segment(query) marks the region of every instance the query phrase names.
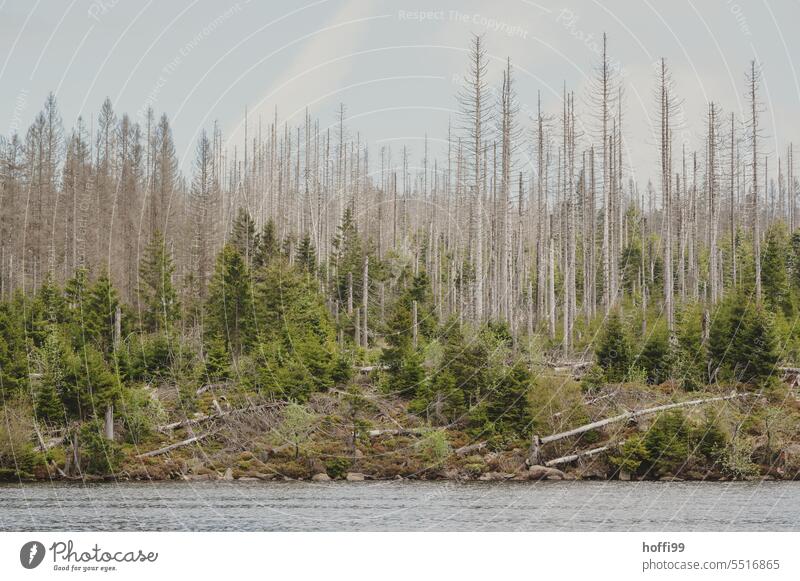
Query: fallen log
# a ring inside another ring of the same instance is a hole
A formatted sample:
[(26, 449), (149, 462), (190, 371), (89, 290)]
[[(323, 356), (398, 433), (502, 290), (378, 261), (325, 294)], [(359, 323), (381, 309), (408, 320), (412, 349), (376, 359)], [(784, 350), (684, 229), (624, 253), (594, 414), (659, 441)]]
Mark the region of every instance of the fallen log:
[(371, 366), (367, 366), (355, 367), (356, 370), (361, 373), (368, 373), (372, 372), (376, 370), (385, 370), (389, 367), (385, 365), (373, 365)]
[(699, 399), (662, 405), (647, 409), (624, 413), (614, 417), (590, 423), (568, 431), (548, 436), (541, 438), (541, 443), (544, 444), (560, 440), (569, 437), (581, 434), (591, 430), (600, 428), (610, 424), (668, 410), (699, 405), (712, 402), (729, 400), (747, 396), (749, 394), (734, 394), (727, 396)]
[(730, 400), (747, 396), (747, 393), (735, 393), (730, 395), (703, 399), (699, 399), (662, 405), (651, 408), (629, 412), (605, 419), (597, 421), (563, 432), (543, 437), (533, 435), (529, 460), (531, 464), (541, 464), (541, 449), (542, 445), (585, 433), (592, 430), (601, 428), (614, 423), (634, 419), (639, 417), (673, 409), (696, 406), (707, 403)]
[(384, 429), (386, 430), (377, 429), (368, 431), (369, 438), (373, 438), (383, 436), (399, 436), (418, 435), (423, 433), (427, 430), (423, 429), (417, 429), (414, 428), (410, 429)]
[(572, 462), (581, 458), (589, 457), (607, 451), (612, 448), (613, 448), (614, 444), (611, 444), (581, 452), (561, 457), (545, 462), (544, 466), (549, 467), (555, 466)]
[(182, 420), (160, 426), (156, 429), (161, 432), (169, 431), (190, 426), (197, 425), (203, 422), (218, 418), (218, 414), (211, 415), (203, 414), (194, 418)]
[(564, 361), (560, 362), (555, 362), (548, 364), (556, 373), (562, 373), (571, 372), (575, 374), (589, 368), (593, 363), (593, 361), (581, 361), (573, 362)]
[(158, 456), (200, 441), (215, 433), (216, 432), (211, 431), (200, 435), (198, 435), (164, 447), (137, 455), (137, 458), (142, 458)]
[(234, 410), (222, 411), (217, 402), (215, 407), (219, 413), (209, 415), (203, 414), (194, 418), (179, 421), (163, 425), (158, 427), (158, 431), (163, 432), (196, 425), (201, 423), (226, 417), (232, 415), (249, 412), (255, 412), (270, 407), (278, 407), (283, 404), (275, 402), (252, 407), (239, 408)]

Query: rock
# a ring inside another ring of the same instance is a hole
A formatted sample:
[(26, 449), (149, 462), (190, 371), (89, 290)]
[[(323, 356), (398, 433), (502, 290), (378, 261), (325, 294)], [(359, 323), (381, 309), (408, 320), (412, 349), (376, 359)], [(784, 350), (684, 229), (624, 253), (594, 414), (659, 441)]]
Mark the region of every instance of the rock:
[(404, 480), (403, 476), (399, 474), (397, 474), (394, 478), (394, 480)]
[(251, 481), (259, 481), (259, 479), (255, 477), (245, 476), (244, 477), (240, 477), (236, 480), (240, 482)]
[(564, 473), (558, 469), (539, 465), (532, 465), (528, 471), (528, 480), (564, 480)]
[(595, 467), (594, 465), (590, 465), (585, 467), (577, 469), (577, 473), (578, 477), (582, 480), (606, 480), (611, 475), (600, 467)]
[(233, 480), (233, 471), (230, 467), (226, 469), (226, 470), (223, 477), (223, 480)]
[(457, 480), (460, 478), (460, 474), (458, 470), (451, 468), (441, 471), (441, 477), (448, 480)]
[(659, 478), (659, 481), (670, 482), (680, 482), (684, 481), (684, 479), (676, 476), (666, 475), (668, 476), (663, 476)]
[(514, 477), (514, 474), (511, 474), (499, 472), (488, 472), (482, 475), (477, 479), (480, 481), (501, 481), (509, 479)]
[(800, 444), (794, 443), (790, 443), (783, 447), (779, 455), (779, 465), (791, 478), (800, 473)]
[(327, 482), (331, 480), (327, 473), (317, 473), (312, 477), (312, 481), (317, 482)]
[(217, 479), (216, 475), (207, 473), (205, 474), (188, 474), (184, 475), (184, 479), (188, 481), (216, 480)]
[(366, 479), (365, 478), (364, 474), (355, 472), (348, 472), (346, 475), (346, 480), (349, 481), (363, 481)]
[(631, 475), (629, 471), (622, 469), (619, 472), (618, 477), (620, 481), (630, 481), (631, 479)]

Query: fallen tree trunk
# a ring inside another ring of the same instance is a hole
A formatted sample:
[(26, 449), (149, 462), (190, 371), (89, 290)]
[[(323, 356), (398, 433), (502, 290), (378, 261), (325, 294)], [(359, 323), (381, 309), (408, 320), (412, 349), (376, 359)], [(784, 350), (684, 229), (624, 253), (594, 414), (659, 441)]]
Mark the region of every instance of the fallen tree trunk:
[(579, 459), (595, 455), (607, 451), (615, 446), (615, 444), (609, 444), (604, 446), (581, 452), (565, 456), (548, 461), (543, 464), (547, 467), (551, 467), (572, 462)]
[(748, 394), (734, 394), (727, 396), (693, 400), (662, 405), (651, 408), (630, 412), (581, 426), (568, 431), (548, 436), (541, 438), (541, 443), (544, 444), (560, 440), (569, 437), (581, 434), (591, 430), (601, 428), (607, 425), (667, 410), (694, 406), (712, 402), (729, 400), (746, 396)]
[(372, 372), (376, 370), (385, 370), (389, 367), (385, 365), (373, 365), (371, 366), (367, 366), (355, 367), (356, 370), (361, 373), (368, 373)]
[(200, 424), (200, 423), (221, 417), (217, 414), (211, 415), (204, 414), (195, 418), (188, 419), (163, 425), (157, 428), (160, 432), (168, 431)]
[(283, 404), (276, 402), (253, 407), (239, 408), (234, 410), (222, 411), (217, 402), (215, 407), (219, 412), (211, 415), (204, 414), (195, 418), (188, 419), (159, 426), (157, 429), (162, 432), (197, 425), (201, 423), (226, 417), (232, 415), (249, 412), (255, 412), (270, 407), (278, 407)]
[(182, 441), (165, 446), (165, 447), (137, 455), (137, 458), (142, 458), (158, 456), (200, 441), (215, 433), (212, 431), (186, 439)]
[(388, 429), (384, 430), (378, 429), (368, 431), (369, 438), (373, 438), (383, 436), (397, 436), (418, 435), (424, 433), (425, 429)]
[(592, 430), (601, 428), (614, 423), (630, 420), (643, 416), (673, 409), (689, 407), (713, 402), (730, 400), (747, 396), (747, 393), (735, 393), (730, 395), (703, 399), (699, 399), (662, 405), (651, 408), (629, 412), (610, 418), (593, 422), (567, 431), (543, 437), (533, 435), (530, 456), (530, 464), (541, 464), (541, 449), (542, 445), (585, 433)]

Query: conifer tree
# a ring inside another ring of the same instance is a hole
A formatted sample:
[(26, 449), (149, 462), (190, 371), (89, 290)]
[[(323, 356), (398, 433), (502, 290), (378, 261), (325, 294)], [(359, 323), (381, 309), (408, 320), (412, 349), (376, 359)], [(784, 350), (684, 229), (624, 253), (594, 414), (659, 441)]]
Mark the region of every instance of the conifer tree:
[(533, 419), (528, 398), (531, 382), (531, 374), (529, 369), (523, 361), (517, 361), (509, 368), (504, 366), (500, 372), (500, 377), (495, 380), (485, 399), (485, 419), (489, 422), (492, 432), (513, 438), (526, 437), (530, 432)]
[(297, 250), (296, 261), (299, 269), (313, 275), (316, 271), (317, 266), (316, 261), (316, 253), (311, 238), (310, 234), (306, 233), (302, 238)]
[(90, 288), (84, 303), (83, 314), (84, 335), (87, 340), (103, 353), (108, 354), (112, 351), (114, 343), (115, 317), (119, 303), (117, 293), (107, 274), (103, 273)]
[(782, 312), (786, 317), (790, 317), (792, 313), (792, 305), (790, 295), (788, 274), (789, 268), (788, 258), (789, 254), (788, 236), (784, 225), (780, 222), (771, 226), (767, 231), (764, 251), (761, 264), (761, 281), (766, 304), (772, 312)]
[(255, 257), (258, 244), (258, 239), (256, 232), (255, 223), (247, 209), (240, 207), (232, 227), (230, 242), (239, 252), (248, 268), (252, 265)]
[(20, 310), (13, 309), (9, 303), (2, 303), (0, 307), (0, 394), (4, 399), (9, 398), (25, 386), (28, 375), (28, 362), (23, 325)]
[(274, 221), (270, 218), (264, 225), (262, 231), (258, 237), (257, 244), (254, 256), (254, 263), (256, 267), (263, 267), (269, 264), (272, 260), (280, 255), (280, 244), (277, 235)]
[(618, 312), (612, 311), (607, 318), (605, 326), (595, 353), (596, 362), (604, 372), (607, 381), (614, 383), (625, 381), (629, 376), (633, 362), (633, 352), (628, 338), (623, 327), (621, 319)]
[(241, 254), (232, 244), (227, 244), (218, 255), (215, 270), (209, 288), (209, 294), (206, 304), (206, 334), (223, 340), (227, 350), (236, 357), (250, 346), (254, 338), (254, 314), (252, 300), (252, 290), (249, 272)]
[(166, 247), (165, 241), (161, 233), (157, 230), (145, 250), (139, 267), (140, 287), (140, 293), (144, 311), (142, 319), (144, 329), (148, 331), (168, 331), (180, 316), (180, 306), (173, 283), (175, 268), (172, 258)]

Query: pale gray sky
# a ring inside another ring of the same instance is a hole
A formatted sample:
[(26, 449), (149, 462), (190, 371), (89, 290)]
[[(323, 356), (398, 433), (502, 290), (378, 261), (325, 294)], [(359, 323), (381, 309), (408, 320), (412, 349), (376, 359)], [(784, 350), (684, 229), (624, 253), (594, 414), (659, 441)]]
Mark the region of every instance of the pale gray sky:
[(299, 122), (306, 105), (326, 123), (333, 123), (339, 102), (346, 102), (351, 132), (359, 131), (372, 146), (408, 144), (416, 161), (422, 156), (422, 139), (426, 132), (434, 143), (446, 137), (448, 118), (455, 111), (458, 82), (466, 69), (466, 49), (472, 32), (485, 33), (493, 82), (497, 83), (506, 55), (513, 60), (522, 112), (535, 112), (537, 91), (541, 90), (545, 108), (557, 113), (563, 83), (578, 93), (578, 109), (585, 109), (587, 79), (597, 61), (601, 34), (608, 31), (610, 56), (622, 69), (626, 94), (625, 120), (629, 162), (641, 179), (655, 173), (657, 154), (647, 121), (654, 110), (654, 63), (663, 55), (671, 66), (687, 127), (679, 138), (698, 148), (706, 102), (711, 98), (738, 115), (744, 107), (745, 71), (754, 56), (763, 63), (767, 151), (782, 152), (788, 140), (800, 138), (800, 79), (794, 57), (800, 54), (800, 40), (793, 29), (800, 20), (800, 2), (759, 0), (589, 1), (510, 0), (489, 2), (444, 0), (281, 0), (232, 2), (203, 0), (0, 0), (0, 133), (26, 129), (50, 90), (55, 90), (66, 128), (81, 114), (92, 118), (107, 95), (118, 110), (138, 117), (148, 104), (172, 118), (179, 154), (188, 168), (197, 134), (218, 119), (230, 143), (241, 143), (243, 108), (250, 107), (252, 121), (274, 115)]

